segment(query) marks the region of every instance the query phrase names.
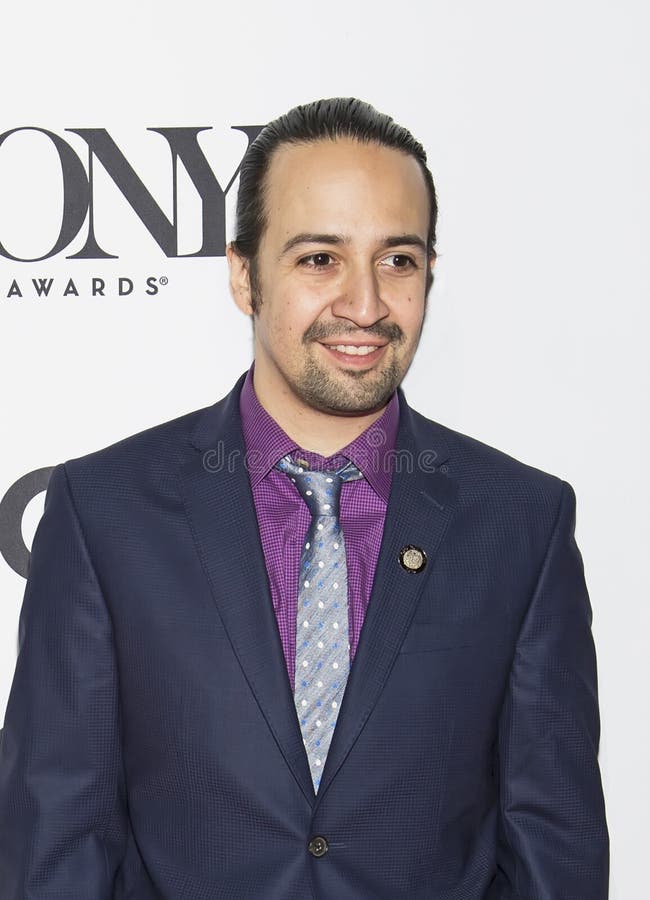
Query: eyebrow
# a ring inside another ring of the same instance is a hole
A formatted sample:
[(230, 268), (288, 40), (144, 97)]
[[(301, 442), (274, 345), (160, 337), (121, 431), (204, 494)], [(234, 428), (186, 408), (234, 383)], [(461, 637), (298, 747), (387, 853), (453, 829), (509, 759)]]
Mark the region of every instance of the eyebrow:
[[(338, 245), (350, 243), (350, 237), (338, 234), (312, 233), (304, 232), (294, 236), (285, 242), (278, 258), (283, 256), (296, 246), (302, 244), (321, 244)], [(388, 235), (381, 242), (382, 246), (388, 249), (399, 246), (415, 246), (427, 254), (427, 246), (424, 240), (417, 234)]]

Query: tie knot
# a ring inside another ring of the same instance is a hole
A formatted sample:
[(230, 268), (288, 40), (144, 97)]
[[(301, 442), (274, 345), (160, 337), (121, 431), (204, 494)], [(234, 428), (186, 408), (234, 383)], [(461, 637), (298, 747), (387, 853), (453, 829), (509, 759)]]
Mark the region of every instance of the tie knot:
[(288, 454), (278, 462), (275, 467), (286, 474), (290, 478), (305, 501), (312, 516), (339, 516), (341, 486), (346, 481), (357, 480), (363, 477), (362, 473), (351, 461), (337, 470), (313, 470), (297, 463)]

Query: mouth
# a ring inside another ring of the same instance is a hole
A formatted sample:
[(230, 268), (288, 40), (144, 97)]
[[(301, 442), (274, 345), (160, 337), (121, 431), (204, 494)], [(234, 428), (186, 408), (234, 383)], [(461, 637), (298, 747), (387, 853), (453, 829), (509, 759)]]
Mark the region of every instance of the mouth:
[(350, 343), (328, 344), (321, 343), (329, 355), (338, 361), (345, 363), (348, 367), (359, 368), (367, 367), (373, 364), (381, 358), (388, 344), (360, 343)]

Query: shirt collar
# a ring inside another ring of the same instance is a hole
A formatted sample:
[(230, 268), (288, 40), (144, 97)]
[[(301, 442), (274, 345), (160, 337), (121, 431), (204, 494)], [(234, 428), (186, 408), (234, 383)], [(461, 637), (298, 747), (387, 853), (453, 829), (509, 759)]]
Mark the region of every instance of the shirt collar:
[(394, 392), (380, 417), (352, 441), (332, 456), (326, 458), (318, 454), (299, 447), (264, 408), (257, 398), (253, 384), (254, 361), (247, 373), (240, 395), (239, 403), (243, 434), (246, 447), (246, 464), (252, 488), (261, 481), (280, 458), (290, 453), (306, 460), (311, 467), (319, 469), (339, 468), (348, 458), (355, 464), (378, 495), (388, 504), (392, 476), (396, 438), (399, 421), (399, 402), (397, 391)]

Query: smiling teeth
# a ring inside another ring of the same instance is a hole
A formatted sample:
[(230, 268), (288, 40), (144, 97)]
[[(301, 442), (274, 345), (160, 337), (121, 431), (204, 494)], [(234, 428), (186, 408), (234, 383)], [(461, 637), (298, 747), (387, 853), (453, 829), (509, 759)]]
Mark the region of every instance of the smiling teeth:
[(338, 351), (344, 353), (351, 355), (367, 355), (379, 348), (372, 346), (364, 346), (336, 345), (332, 348)]

